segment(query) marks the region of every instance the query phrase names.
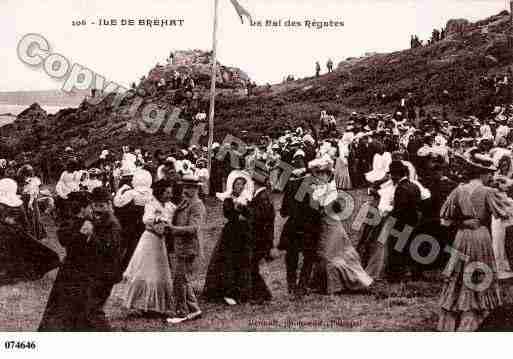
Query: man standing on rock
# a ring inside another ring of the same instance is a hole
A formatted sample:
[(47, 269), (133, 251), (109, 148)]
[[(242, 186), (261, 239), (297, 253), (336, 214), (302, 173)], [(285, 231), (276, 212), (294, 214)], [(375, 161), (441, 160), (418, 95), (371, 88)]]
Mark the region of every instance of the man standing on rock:
[(321, 67), (318, 61), (316, 63), (316, 77), (319, 77), (320, 75)]
[(329, 72), (330, 74), (333, 70), (333, 61), (330, 59), (332, 58), (330, 58), (327, 63), (328, 74)]

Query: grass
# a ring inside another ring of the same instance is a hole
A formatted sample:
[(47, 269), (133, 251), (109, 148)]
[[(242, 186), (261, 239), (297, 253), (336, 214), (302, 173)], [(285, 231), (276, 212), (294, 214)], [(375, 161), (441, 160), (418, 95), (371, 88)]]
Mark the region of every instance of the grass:
[[(161, 319), (134, 318), (121, 306), (124, 287), (121, 283), (115, 287), (105, 309), (112, 326), (116, 331), (428, 331), (434, 329), (437, 317), (437, 302), (441, 284), (436, 281), (396, 283), (378, 282), (373, 293), (347, 294), (328, 296), (312, 294), (301, 299), (292, 299), (287, 293), (283, 252), (281, 257), (270, 263), (266, 263), (261, 266), (263, 275), (273, 293), (274, 298), (272, 302), (262, 305), (243, 305), (232, 307), (216, 304), (201, 302), (204, 314), (201, 319), (176, 326), (169, 326)], [(0, 331), (36, 331), (43, 313), (57, 270), (48, 273), (42, 280), (0, 287)], [(220, 234), (223, 222), (221, 203), (215, 200), (207, 200), (208, 220), (213, 226), (207, 230), (205, 248), (205, 257), (199, 260), (198, 270), (193, 285), (199, 292), (202, 288), (209, 257)], [(49, 238), (46, 243), (64, 256), (64, 252), (55, 241), (55, 228), (48, 222)], [(350, 193), (355, 200), (357, 210), (366, 199), (365, 191), (354, 191)], [(355, 244), (359, 234), (350, 228), (351, 219), (344, 223)], [(276, 237), (278, 240), (284, 220), (277, 214)], [(275, 208), (279, 209), (279, 199), (277, 195)]]

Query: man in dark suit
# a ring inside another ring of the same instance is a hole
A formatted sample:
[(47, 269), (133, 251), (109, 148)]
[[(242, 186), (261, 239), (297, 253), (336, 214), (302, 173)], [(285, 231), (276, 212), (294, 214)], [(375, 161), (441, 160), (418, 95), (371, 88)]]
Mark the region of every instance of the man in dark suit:
[(259, 271), (259, 265), (262, 259), (266, 258), (270, 258), (270, 252), (274, 245), (274, 229), (275, 211), (271, 200), (269, 191), (266, 186), (268, 176), (258, 175), (254, 175), (255, 191), (253, 198), (249, 205), (250, 215), (250, 221), (252, 229), (252, 249), (251, 264), (252, 300), (259, 302), (267, 301), (272, 299), (272, 295)]
[[(281, 217), (289, 217), (283, 228), (278, 249), (286, 251), (286, 259), (287, 281), (289, 294), (302, 295), (306, 293), (308, 283), (311, 277), (313, 268), (316, 258), (316, 252), (320, 227), (320, 216), (318, 212), (311, 203), (311, 189), (314, 179), (310, 174), (297, 178), (293, 178), (287, 183), (280, 211)], [(297, 273), (299, 257), (300, 252), (303, 254), (303, 265), (298, 283)]]
[[(394, 231), (396, 232), (405, 233), (408, 228), (414, 229), (418, 223), (418, 211), (420, 207), (421, 200), (421, 196), (419, 187), (408, 179), (408, 168), (400, 161), (396, 160), (391, 163), (389, 172), (393, 182), (396, 186), (394, 197), (394, 207), (389, 217), (395, 220)], [(400, 248), (404, 238), (400, 235), (396, 233), (389, 235), (387, 242), (389, 257), (387, 272), (396, 278), (398, 273), (405, 270), (412, 262), (409, 249), (409, 235), (405, 247), (398, 249), (395, 248), (398, 243)]]
[(98, 187), (93, 190), (92, 195), (93, 225), (91, 237), (89, 240), (89, 245), (95, 255), (90, 265), (92, 269), (91, 282), (88, 292), (89, 310), (89, 318), (91, 325), (99, 331), (110, 329), (104, 313), (103, 308), (111, 293), (112, 289), (116, 283), (120, 282), (122, 278), (122, 253), (121, 248), (122, 236), (121, 227), (118, 221), (114, 215), (112, 207), (111, 194), (105, 187)]

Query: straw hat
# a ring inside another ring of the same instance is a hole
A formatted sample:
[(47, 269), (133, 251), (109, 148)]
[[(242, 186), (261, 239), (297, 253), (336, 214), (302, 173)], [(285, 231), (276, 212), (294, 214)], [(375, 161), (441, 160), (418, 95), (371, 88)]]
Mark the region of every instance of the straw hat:
[(321, 157), (323, 158), (318, 158), (313, 160), (308, 163), (308, 167), (310, 170), (325, 171), (331, 171), (333, 168), (333, 161), (325, 157)]
[(477, 148), (471, 148), (464, 153), (463, 156), (467, 165), (474, 168), (483, 170), (493, 172), (497, 170), (497, 168), (494, 164), (493, 158), (487, 155), (479, 153)]
[(5, 178), (0, 180), (0, 203), (4, 204), (10, 207), (20, 207), (23, 203), (19, 196), (17, 194), (17, 183), (13, 180), (9, 178)]
[(185, 174), (179, 182), (181, 184), (185, 186), (195, 186), (199, 187), (203, 185), (202, 184), (199, 177), (191, 174)]
[(302, 150), (298, 150), (294, 153), (293, 158), (295, 158), (300, 156), (304, 157), (306, 156), (305, 152)]

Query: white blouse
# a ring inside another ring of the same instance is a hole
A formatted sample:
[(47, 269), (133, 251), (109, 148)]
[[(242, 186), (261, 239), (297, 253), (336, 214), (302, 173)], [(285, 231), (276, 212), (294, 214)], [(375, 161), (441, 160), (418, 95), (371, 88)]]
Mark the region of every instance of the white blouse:
[(174, 213), (177, 207), (170, 202), (167, 202), (163, 205), (158, 201), (155, 198), (146, 204), (143, 217), (143, 222), (146, 226), (147, 229), (152, 230), (157, 221), (161, 222), (165, 222), (168, 224), (172, 224)]

